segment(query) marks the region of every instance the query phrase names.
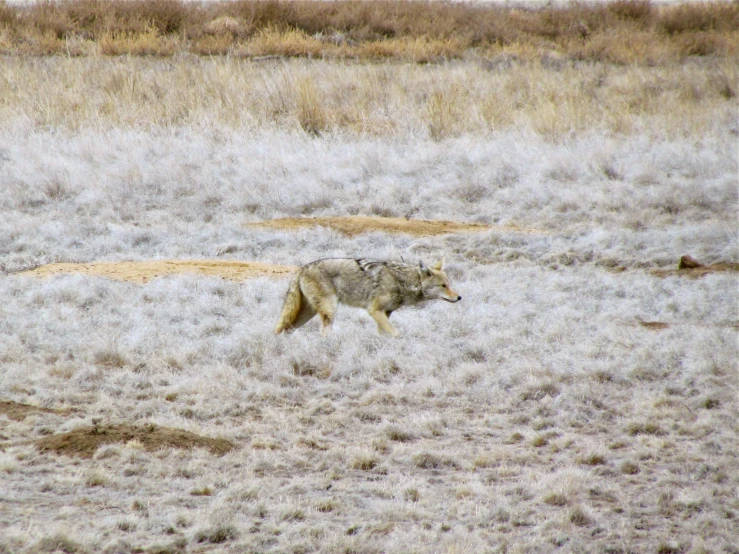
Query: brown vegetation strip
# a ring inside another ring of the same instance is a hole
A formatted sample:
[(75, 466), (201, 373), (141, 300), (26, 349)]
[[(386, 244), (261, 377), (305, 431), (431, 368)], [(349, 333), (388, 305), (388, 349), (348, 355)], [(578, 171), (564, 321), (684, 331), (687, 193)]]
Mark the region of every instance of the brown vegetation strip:
[(676, 326), (684, 325), (705, 328), (724, 328), (739, 329), (739, 321), (696, 322), (694, 322), (683, 320), (676, 323), (671, 323), (656, 321), (643, 321), (639, 320), (638, 324), (644, 328), (656, 331), (660, 331), (678, 325)]
[(419, 220), (396, 218), (353, 216), (347, 217), (282, 218), (246, 224), (248, 227), (265, 228), (281, 230), (297, 230), (302, 228), (319, 226), (330, 228), (349, 236), (354, 236), (365, 233), (374, 232), (401, 233), (417, 236), (430, 236), (461, 232), (479, 232), (497, 229), (510, 232), (533, 233), (544, 232), (539, 230), (521, 228), (514, 225), (495, 227), (483, 224), (458, 222), (439, 220)]
[(662, 330), (668, 328), (669, 324), (664, 322), (654, 321), (639, 321), (640, 325), (648, 329), (655, 330)]
[(651, 274), (660, 277), (677, 276), (681, 276), (693, 278), (698, 278), (714, 272), (735, 272), (739, 271), (739, 263), (732, 263), (719, 263), (696, 267), (685, 267), (674, 269), (656, 269), (651, 271)]
[(570, 3), (530, 9), (481, 3), (421, 2), (382, 0), (238, 1), (203, 3), (175, 0), (72, 0), (10, 4), (0, 1), (0, 52), (13, 54), (118, 55), (124, 54), (170, 56), (183, 51), (203, 55), (334, 57), (360, 59), (392, 58), (426, 62), (461, 57), (470, 49), (484, 56), (502, 51), (539, 53), (552, 50), (575, 58), (623, 63), (639, 61), (657, 63), (699, 55), (735, 55), (738, 49), (739, 5), (735, 2), (694, 2), (671, 6), (654, 6), (647, 1), (625, 0), (597, 3)]
[(179, 448), (183, 449), (204, 448), (217, 455), (223, 455), (236, 448), (235, 444), (225, 439), (217, 439), (201, 436), (187, 431), (163, 427), (151, 424), (142, 427), (125, 424), (119, 425), (82, 427), (66, 433), (46, 437), (36, 440), (33, 444), (42, 451), (50, 451), (55, 453), (86, 458), (92, 457), (98, 448), (103, 445), (113, 443), (125, 443), (136, 440), (148, 451), (153, 451), (164, 448)]
[(55, 263), (41, 266), (25, 273), (40, 277), (45, 277), (60, 273), (79, 273), (138, 283), (145, 283), (157, 277), (187, 273), (193, 273), (208, 276), (215, 276), (234, 281), (240, 281), (250, 278), (265, 276), (278, 277), (292, 273), (297, 267), (255, 262), (224, 261), (212, 260), (163, 260), (159, 261), (98, 262), (90, 263)]
[(0, 414), (6, 415), (10, 419), (16, 421), (20, 421), (31, 415), (42, 413), (61, 414), (66, 414), (70, 412), (67, 410), (56, 410), (18, 403), (13, 401), (0, 401)]

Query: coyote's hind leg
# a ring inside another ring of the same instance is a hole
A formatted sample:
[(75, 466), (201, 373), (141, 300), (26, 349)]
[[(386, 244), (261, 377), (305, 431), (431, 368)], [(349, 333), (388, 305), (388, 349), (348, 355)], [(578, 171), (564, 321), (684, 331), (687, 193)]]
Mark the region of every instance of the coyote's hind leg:
[(300, 310), (295, 320), (291, 326), (292, 330), (300, 327), (312, 319), (316, 314), (316, 312), (311, 305), (307, 302), (303, 302), (301, 306)]
[(320, 317), (322, 322), (322, 333), (324, 336), (329, 333), (335, 317), (337, 306), (337, 301), (335, 297), (329, 297), (321, 300), (316, 307), (316, 310)]
[(313, 279), (304, 279), (301, 283), (301, 289), (311, 309), (320, 316), (322, 323), (322, 334), (327, 335), (331, 328), (337, 308), (338, 300), (335, 290), (329, 288)]

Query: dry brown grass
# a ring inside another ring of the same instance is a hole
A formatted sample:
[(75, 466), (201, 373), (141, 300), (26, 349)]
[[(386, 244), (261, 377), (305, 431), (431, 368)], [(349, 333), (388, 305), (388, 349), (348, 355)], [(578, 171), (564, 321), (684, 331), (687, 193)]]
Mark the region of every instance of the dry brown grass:
[[(316, 135), (337, 131), (376, 136), (418, 135), (440, 140), (469, 133), (488, 133), (510, 128), (526, 128), (554, 140), (592, 127), (625, 134), (640, 132), (650, 119), (660, 119), (659, 132), (674, 136), (709, 131), (736, 107), (737, 64), (732, 60), (700, 60), (657, 67), (570, 63), (552, 66), (539, 62), (514, 62), (509, 66), (492, 66), (476, 61), (437, 65), (395, 64), (358, 64), (341, 61), (299, 60), (252, 62), (231, 57), (203, 58), (185, 55), (167, 59), (140, 57), (17, 57), (5, 57), (0, 74), (0, 119), (22, 118), (40, 127), (60, 127), (72, 129), (121, 127), (144, 128), (213, 124), (239, 128), (277, 127)], [(48, 194), (64, 197), (66, 184), (62, 181), (48, 183)], [(140, 53), (147, 49), (143, 35), (138, 35)], [(101, 47), (112, 48), (116, 43), (101, 41)]]
[(508, 52), (535, 57), (551, 50), (573, 58), (623, 63), (642, 62), (657, 63), (697, 55), (731, 56), (739, 52), (739, 39), (734, 31), (739, 27), (739, 5), (735, 2), (715, 2), (656, 7), (642, 0), (624, 0), (592, 5), (574, 3), (565, 7), (526, 9), (490, 5), (356, 0), (295, 2), (246, 0), (200, 4), (169, 0), (71, 0), (12, 6), (0, 0), (0, 52), (12, 54), (57, 54), (88, 55), (93, 53), (170, 56), (181, 51), (200, 55), (291, 56), (357, 58), (390, 58), (427, 62), (457, 58), (471, 52), (488, 57)]

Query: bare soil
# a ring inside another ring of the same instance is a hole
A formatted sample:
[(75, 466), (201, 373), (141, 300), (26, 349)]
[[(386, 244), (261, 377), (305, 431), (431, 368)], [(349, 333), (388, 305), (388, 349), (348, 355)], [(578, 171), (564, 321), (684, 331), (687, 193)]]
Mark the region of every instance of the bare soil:
[(662, 330), (668, 328), (669, 324), (664, 322), (656, 321), (639, 321), (639, 324), (643, 327), (653, 330)]
[[(284, 277), (296, 271), (299, 267), (258, 262), (215, 260), (158, 260), (152, 261), (97, 262), (87, 263), (54, 263), (40, 266), (25, 273), (44, 278), (57, 273), (79, 273), (138, 283), (145, 283), (161, 276), (190, 273), (208, 276), (215, 276), (234, 281), (241, 281), (256, 277)], [(459, 232), (471, 232), (488, 230), (496, 228), (510, 232), (533, 233), (544, 233), (538, 230), (521, 228), (516, 226), (496, 227), (480, 224), (445, 221), (409, 220), (397, 218), (348, 217), (327, 218), (284, 218), (251, 223), (247, 226), (287, 230), (293, 230), (314, 226), (328, 227), (350, 236), (373, 231), (410, 234), (416, 236), (427, 236)], [(739, 271), (739, 263), (723, 262), (707, 265), (686, 266), (682, 262), (676, 269), (654, 269), (649, 272), (656, 277), (680, 276), (698, 278), (714, 272)], [(616, 268), (620, 272), (626, 268)]]
[[(298, 267), (258, 262), (215, 260), (158, 260), (152, 261), (95, 262), (89, 263), (54, 263), (40, 266), (25, 273), (44, 278), (57, 273), (79, 273), (138, 283), (144, 283), (159, 277), (187, 273), (220, 277), (234, 281), (263, 276), (282, 277), (296, 271)], [(544, 233), (540, 230), (523, 228), (514, 225), (500, 226), (439, 220), (416, 220), (397, 218), (353, 216), (345, 217), (285, 218), (249, 223), (246, 227), (274, 229), (292, 231), (307, 227), (327, 227), (349, 236), (372, 232), (401, 233), (417, 236), (431, 236), (463, 232), (480, 232), (495, 229), (508, 232), (531, 233)]]
[(0, 401), (0, 413), (6, 416), (13, 421), (21, 421), (31, 415), (42, 413), (63, 414), (67, 414), (69, 411), (62, 411), (28, 405), (10, 401)]
[(153, 451), (164, 448), (176, 448), (183, 449), (204, 448), (216, 455), (223, 455), (236, 448), (235, 444), (225, 439), (218, 439), (201, 436), (187, 431), (163, 427), (152, 424), (144, 426), (136, 426), (124, 424), (114, 425), (81, 427), (66, 433), (47, 436), (33, 442), (40, 451), (51, 451), (55, 453), (86, 458), (91, 458), (100, 446), (112, 443), (125, 443), (136, 440), (148, 451)]
[(703, 265), (696, 267), (680, 267), (676, 269), (656, 269), (651, 271), (652, 274), (659, 277), (678, 276), (683, 276), (693, 278), (699, 278), (711, 273), (730, 271), (739, 271), (739, 263), (715, 263), (717, 264)]
[(53, 274), (74, 272), (139, 283), (145, 283), (155, 278), (174, 274), (191, 273), (209, 276), (216, 276), (235, 281), (242, 281), (249, 278), (264, 276), (281, 277), (296, 271), (296, 267), (257, 262), (224, 261), (216, 260), (159, 260), (157, 261), (118, 262), (73, 263), (56, 263), (44, 265), (26, 272), (39, 277), (46, 277)]
[(349, 236), (354, 236), (364, 233), (375, 232), (402, 233), (417, 236), (432, 236), (462, 232), (482, 232), (497, 229), (513, 232), (532, 233), (542, 233), (543, 231), (523, 228), (513, 225), (496, 227), (478, 223), (468, 223), (438, 220), (419, 220), (399, 218), (356, 216), (344, 217), (283, 218), (268, 220), (247, 224), (248, 227), (267, 228), (281, 230), (297, 230), (307, 227), (326, 227)]

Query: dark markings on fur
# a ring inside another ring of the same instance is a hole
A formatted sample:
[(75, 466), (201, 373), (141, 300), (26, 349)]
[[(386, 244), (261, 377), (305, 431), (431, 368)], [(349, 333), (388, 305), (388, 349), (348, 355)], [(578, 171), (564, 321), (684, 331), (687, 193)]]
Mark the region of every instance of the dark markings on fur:
[(375, 261), (363, 259), (356, 259), (357, 262), (362, 271), (373, 271), (379, 266), (388, 266), (388, 263), (384, 261)]

